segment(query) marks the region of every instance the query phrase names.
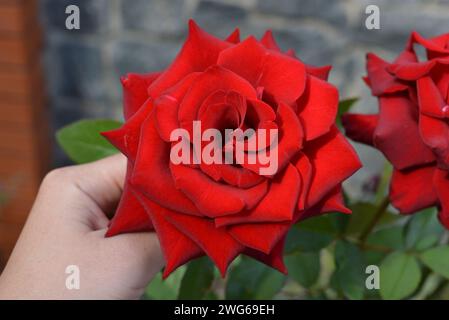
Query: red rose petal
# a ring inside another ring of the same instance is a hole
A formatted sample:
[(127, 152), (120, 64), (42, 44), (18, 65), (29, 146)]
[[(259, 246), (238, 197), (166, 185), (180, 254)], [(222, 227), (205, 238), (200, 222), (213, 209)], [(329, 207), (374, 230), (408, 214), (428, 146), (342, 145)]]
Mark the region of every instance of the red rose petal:
[(387, 68), (390, 64), (384, 60), (372, 53), (367, 53), (367, 60), (368, 84), (370, 85), (373, 96), (378, 96), (387, 93), (392, 93), (405, 90), (409, 87), (406, 84), (399, 81), (387, 71)]
[(272, 250), (268, 255), (256, 250), (250, 249), (245, 250), (244, 254), (249, 256), (273, 268), (286, 275), (287, 275), (287, 269), (284, 262), (283, 251), (284, 251), (285, 241), (286, 237), (284, 236), (275, 246)]
[[(280, 103), (277, 112), (277, 122), (279, 126), (279, 140), (277, 146), (271, 146), (270, 150), (266, 152), (268, 158), (272, 158), (271, 153), (277, 148), (278, 168), (277, 172), (281, 171), (298, 152), (300, 152), (303, 142), (303, 131), (302, 126), (292, 108), (283, 103)], [(270, 164), (262, 164), (259, 160), (258, 155), (254, 153), (247, 153), (247, 159), (240, 165), (254, 172), (261, 174), (261, 169), (269, 167)], [(271, 176), (274, 174), (270, 174), (267, 176)]]
[(313, 174), (313, 168), (311, 162), (305, 154), (301, 153), (297, 160), (293, 162), (300, 175), (301, 179), (302, 190), (298, 200), (298, 204), (297, 209), (300, 211), (306, 209), (306, 201), (312, 180)]
[(229, 232), (232, 236), (234, 238), (243, 245), (266, 254), (269, 254), (280, 240), (286, 235), (292, 222), (278, 222), (276, 223), (251, 223), (235, 225), (228, 227)]
[(297, 213), (296, 220), (302, 221), (303, 220), (328, 213), (333, 213), (337, 212), (346, 214), (350, 214), (353, 212), (345, 206), (342, 188), (341, 183), (335, 187), (316, 204), (314, 206), (303, 211), (298, 211)]
[(257, 99), (257, 94), (255, 90), (247, 81), (236, 74), (219, 66), (214, 66), (209, 68), (194, 81), (191, 88), (184, 98), (179, 108), (178, 119), (182, 128), (186, 128), (190, 133), (193, 121), (197, 120), (198, 112), (203, 101), (211, 94), (217, 91), (235, 91), (243, 96), (252, 99)]
[(433, 60), (431, 61), (411, 63), (403, 63), (393, 64), (387, 67), (387, 70), (395, 75), (397, 78), (405, 80), (416, 80), (426, 75), (430, 72), (437, 62), (437, 61)]
[(292, 103), (298, 99), (304, 91), (306, 76), (305, 67), (303, 63), (286, 55), (270, 50), (265, 49), (254, 37), (249, 37), (248, 39), (235, 46), (222, 51), (219, 56), (217, 64), (226, 68), (238, 74), (250, 82), (255, 88), (262, 87), (278, 101), (282, 101), (288, 104)]
[(301, 182), (299, 174), (297, 170), (293, 165), (289, 164), (283, 173), (275, 177), (270, 184), (268, 192), (255, 208), (247, 212), (235, 215), (216, 218), (215, 223), (217, 227), (252, 222), (266, 222), (291, 221), (295, 212), (299, 194), (301, 189)]
[(390, 188), (390, 199), (393, 205), (403, 214), (410, 214), (428, 207), (435, 205), (437, 201), (437, 196), (433, 186), (433, 178), (435, 171), (435, 165), (430, 165), (418, 168), (413, 168), (406, 170), (394, 170), (393, 173)]
[(334, 125), (328, 134), (307, 144), (304, 149), (304, 153), (307, 155), (311, 162), (314, 172), (306, 203), (307, 207), (311, 207), (317, 203), (336, 186), (349, 177), (361, 167), (361, 163), (354, 149)]
[(327, 66), (316, 66), (306, 65), (306, 70), (308, 74), (313, 76), (324, 81), (327, 81), (329, 76), (329, 74), (332, 68), (333, 67), (329, 65)]
[(306, 89), (303, 95), (298, 101), (298, 115), (304, 127), (305, 135), (306, 140), (312, 140), (328, 132), (335, 121), (338, 109), (339, 97), (338, 90), (332, 85), (325, 81), (319, 79), (313, 76), (308, 76), (307, 79)]
[(448, 171), (444, 170), (436, 169), (433, 182), (434, 182), (434, 187), (438, 196), (439, 200), (439, 218), (442, 224), (444, 225), (446, 229), (449, 229), (449, 175)]
[(140, 192), (153, 201), (160, 205), (173, 210), (184, 213), (198, 215), (199, 213), (193, 202), (180, 191), (176, 187), (169, 168), (170, 158), (170, 144), (162, 141), (156, 129), (153, 116), (149, 116), (144, 123), (142, 129), (142, 136), (145, 139), (141, 139), (132, 177), (131, 182)]
[(448, 125), (444, 120), (433, 118), (421, 113), (419, 120), (419, 128), (422, 139), (427, 146), (431, 148), (437, 159), (440, 166), (446, 169), (449, 169), (449, 129)]
[(426, 39), (423, 37), (417, 32), (413, 32), (412, 35), (414, 41), (420, 44), (424, 47), (429, 51), (433, 51), (433, 52), (449, 54), (449, 49), (447, 46), (447, 42), (449, 39), (449, 34), (444, 34), (430, 39)]
[(236, 44), (240, 43), (240, 32), (239, 28), (236, 28), (226, 39), (227, 42), (231, 43)]
[(257, 205), (267, 192), (267, 185), (266, 181), (247, 189), (242, 189), (216, 182), (199, 170), (183, 165), (175, 165), (170, 162), (170, 167), (176, 186), (186, 194), (195, 204), (202, 214), (208, 217), (216, 217), (226, 215), (235, 214), (245, 209), (250, 209)]
[(244, 248), (241, 244), (233, 239), (229, 234), (225, 228), (216, 228), (212, 220), (180, 214), (178, 214), (172, 211), (164, 211), (164, 218), (171, 222), (179, 230), (193, 240), (212, 260), (220, 271), (223, 277), (225, 275), (227, 268), (231, 262), (235, 259), (237, 255), (243, 252)]
[(140, 136), (142, 124), (151, 112), (153, 109), (153, 104), (151, 99), (148, 99), (142, 107), (129, 119), (125, 123), (121, 128), (101, 133), (106, 139), (125, 155), (126, 155), (129, 161), (134, 162), (136, 158), (137, 152), (139, 146)]
[(187, 76), (177, 84), (165, 92), (154, 101), (156, 121), (156, 126), (161, 137), (165, 142), (170, 142), (170, 136), (174, 129), (179, 128), (178, 117), (178, 112), (180, 103), (196, 78), (201, 73), (192, 73)]
[(216, 64), (217, 59), (220, 52), (232, 45), (230, 42), (224, 41), (213, 36), (200, 29), (193, 20), (189, 20), (189, 33), (188, 38), (175, 60), (148, 89), (149, 96), (156, 99), (162, 92), (176, 84), (181, 79), (193, 72), (198, 72), (206, 70), (209, 67)]
[(132, 232), (150, 231), (154, 229), (153, 225), (149, 216), (139, 201), (132, 192), (128, 179), (132, 171), (132, 165), (128, 163), (127, 171), (124, 189), (115, 214), (111, 221), (105, 236), (108, 237), (123, 233)]
[(378, 122), (378, 115), (351, 114), (344, 114), (342, 117), (342, 124), (345, 129), (346, 135), (353, 140), (358, 142), (373, 146), (374, 141), (373, 140), (374, 132), (377, 126)]
[(160, 206), (148, 199), (142, 194), (138, 194), (138, 198), (142, 202), (153, 221), (154, 225), (164, 256), (166, 264), (163, 275), (164, 279), (168, 277), (175, 269), (193, 259), (204, 255), (203, 250), (189, 237), (175, 227), (172, 223), (168, 221), (167, 217), (170, 211)]
[(255, 128), (259, 127), (256, 125), (262, 122), (273, 121), (276, 119), (276, 115), (272, 108), (266, 103), (260, 100), (249, 99), (247, 102), (248, 108), (247, 107), (246, 119), (249, 123), (254, 125), (254, 129)]
[(412, 103), (406, 96), (400, 95), (392, 95), (379, 98), (380, 110), (377, 127), (374, 132), (374, 144), (386, 157), (391, 162), (395, 168), (401, 170), (413, 166), (428, 163), (434, 161), (434, 156), (431, 150), (422, 141), (419, 131), (416, 107)]
[(150, 85), (159, 77), (161, 73), (157, 72), (158, 73), (143, 74), (139, 74), (131, 73), (121, 79), (121, 81), (123, 88), (123, 94), (124, 114), (125, 120), (129, 119), (133, 115), (139, 110), (148, 98), (148, 94), (147, 90)]
[(430, 116), (440, 118), (445, 118), (447, 114), (443, 110), (446, 104), (438, 88), (432, 79), (428, 76), (418, 79), (417, 82), (417, 91), (420, 111)]
[(279, 52), (281, 52), (281, 50), (276, 41), (273, 35), (271, 30), (267, 30), (264, 34), (260, 41), (265, 48)]
[(430, 75), (433, 80), (437, 86), (439, 91), (440, 91), (442, 98), (449, 103), (449, 65), (441, 65), (441, 64), (437, 66), (439, 67), (434, 68), (431, 73)]
[(245, 168), (235, 166), (231, 164), (205, 164), (203, 161), (200, 165), (201, 170), (216, 181), (223, 181), (228, 184), (244, 189), (249, 188), (261, 183), (265, 178)]

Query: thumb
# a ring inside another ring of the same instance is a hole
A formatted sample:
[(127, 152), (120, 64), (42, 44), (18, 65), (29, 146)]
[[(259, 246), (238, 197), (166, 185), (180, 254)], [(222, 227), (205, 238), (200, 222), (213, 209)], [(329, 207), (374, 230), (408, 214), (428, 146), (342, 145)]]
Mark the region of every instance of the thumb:
[(77, 186), (84, 194), (93, 200), (104, 213), (111, 212), (116, 206), (122, 193), (126, 172), (126, 157), (121, 154), (120, 154), (87, 164), (82, 165), (77, 167), (77, 175), (74, 179)]

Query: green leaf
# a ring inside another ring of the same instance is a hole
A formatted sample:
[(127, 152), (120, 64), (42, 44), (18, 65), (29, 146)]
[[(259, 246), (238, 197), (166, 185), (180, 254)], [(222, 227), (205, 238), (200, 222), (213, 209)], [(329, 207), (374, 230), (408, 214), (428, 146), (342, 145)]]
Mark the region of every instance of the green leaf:
[(431, 297), (439, 290), (439, 289), (445, 280), (443, 277), (435, 273), (430, 273), (422, 283), (418, 292), (410, 299), (414, 300), (435, 299)]
[(422, 276), (419, 264), (416, 258), (403, 252), (394, 252), (385, 258), (380, 267), (380, 294), (383, 299), (394, 300), (401, 299), (411, 295), (418, 287)]
[(396, 250), (404, 249), (404, 243), (403, 226), (392, 226), (390, 227), (381, 229), (369, 235), (366, 241), (368, 245)]
[(337, 117), (336, 120), (337, 125), (341, 128), (342, 126), (341, 121), (341, 117), (344, 113), (348, 112), (351, 108), (359, 99), (358, 97), (354, 97), (350, 98), (344, 99), (339, 102), (338, 111)]
[(362, 299), (365, 288), (365, 274), (364, 276), (365, 266), (362, 255), (357, 246), (345, 241), (338, 241), (335, 250), (335, 259), (336, 269), (334, 274), (336, 283), (348, 299)]
[(305, 252), (318, 251), (326, 247), (331, 243), (338, 232), (333, 215), (335, 214), (330, 214), (308, 219), (300, 222), (290, 229), (287, 238), (285, 250), (286, 255), (295, 252)]
[(387, 227), (372, 233), (368, 237), (366, 241), (366, 247), (364, 251), (364, 256), (366, 264), (378, 264), (384, 259), (386, 255), (395, 250), (400, 250), (404, 249), (404, 226), (400, 225), (396, 226)]
[(214, 266), (210, 260), (206, 256), (195, 260), (189, 263), (186, 271), (182, 280), (178, 298), (181, 299), (196, 300), (204, 298), (210, 290), (214, 277)]
[(282, 288), (286, 278), (284, 275), (277, 271), (260, 263), (252, 258), (242, 257), (240, 263), (230, 270), (226, 288), (226, 299), (254, 299), (258, 300), (263, 299), (272, 299)]
[[(373, 204), (365, 202), (359, 202), (351, 205), (350, 207), (353, 212), (345, 233), (352, 235), (359, 235), (362, 231), (366, 229), (369, 224), (373, 219), (378, 210), (377, 206)], [(387, 211), (382, 217), (378, 223), (380, 225), (390, 223), (400, 218), (400, 216)]]
[(172, 300), (177, 298), (182, 279), (186, 270), (184, 266), (179, 268), (174, 272), (165, 280), (162, 279), (162, 272), (158, 273), (155, 277), (147, 287), (145, 291), (145, 299), (166, 300)]
[(443, 227), (441, 225), (438, 220), (437, 216), (436, 209), (430, 208), (414, 214), (410, 220), (406, 228), (406, 238), (405, 240), (407, 249), (413, 248), (419, 251), (427, 249), (431, 247), (436, 244), (439, 240), (444, 231)]
[(430, 249), (423, 252), (420, 256), (420, 260), (431, 269), (435, 272), (449, 279), (449, 246), (441, 246)]
[(114, 154), (118, 152), (116, 148), (111, 145), (105, 138), (100, 135), (100, 132), (108, 131), (119, 128), (122, 124), (120, 122), (111, 120), (80, 120), (61, 129), (56, 133), (56, 139), (65, 152), (74, 162), (79, 164), (86, 163), (101, 159)]
[(346, 231), (350, 221), (352, 217), (352, 215), (340, 213), (341, 212), (338, 212), (330, 214), (330, 218), (333, 222), (333, 224), (335, 227), (337, 231), (337, 235), (342, 235), (346, 234)]
[(317, 252), (298, 252), (291, 255), (287, 255), (285, 258), (285, 262), (287, 267), (289, 271), (289, 275), (292, 278), (304, 287), (309, 288), (317, 282), (320, 271), (320, 254)]

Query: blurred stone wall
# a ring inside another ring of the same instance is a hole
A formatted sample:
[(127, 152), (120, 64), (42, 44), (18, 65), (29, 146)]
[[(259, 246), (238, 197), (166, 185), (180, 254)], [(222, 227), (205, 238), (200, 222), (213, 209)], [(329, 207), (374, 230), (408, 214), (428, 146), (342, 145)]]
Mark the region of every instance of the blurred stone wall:
[[(339, 87), (342, 97), (358, 96), (362, 98), (354, 109), (365, 112), (376, 110), (376, 100), (370, 96), (361, 79), (364, 74), (365, 54), (372, 51), (387, 59), (394, 57), (403, 47), (410, 31), (416, 30), (427, 36), (449, 32), (449, 0), (237, 0), (41, 0), (42, 21), (46, 30), (45, 64), (54, 125), (55, 129), (81, 118), (121, 118), (121, 90), (119, 77), (129, 72), (144, 72), (160, 70), (167, 66), (177, 53), (186, 35), (188, 18), (194, 18), (201, 27), (218, 36), (226, 36), (238, 25), (244, 37), (250, 33), (260, 37), (266, 29), (272, 29), (282, 49), (294, 48), (302, 60), (310, 64), (321, 65), (330, 64), (334, 66), (330, 81)], [(377, 152), (358, 145), (362, 161), (368, 166), (354, 177), (350, 186), (352, 192), (362, 194), (361, 185), (382, 167), (382, 158)], [(81, 30), (68, 31), (65, 27), (65, 7), (71, 4), (78, 5), (81, 11)], [(380, 30), (366, 30), (365, 25), (365, 7), (374, 3), (380, 7)], [(63, 158), (57, 157), (60, 164)]]

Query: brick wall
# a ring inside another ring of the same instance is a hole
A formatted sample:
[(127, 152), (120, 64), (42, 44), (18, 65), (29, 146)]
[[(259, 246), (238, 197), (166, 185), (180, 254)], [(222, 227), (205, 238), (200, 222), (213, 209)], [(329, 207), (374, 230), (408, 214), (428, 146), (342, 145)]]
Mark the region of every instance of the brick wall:
[[(449, 31), (449, 0), (241, 0), (41, 0), (42, 19), (46, 28), (46, 68), (51, 97), (52, 112), (55, 128), (83, 117), (121, 117), (119, 75), (133, 71), (141, 72), (159, 70), (168, 65), (179, 49), (186, 32), (186, 22), (191, 16), (204, 28), (210, 32), (222, 36), (228, 34), (236, 26), (240, 27), (243, 35), (252, 34), (260, 36), (266, 28), (272, 28), (283, 49), (294, 48), (302, 59), (311, 64), (333, 64), (334, 68), (331, 74), (331, 81), (339, 87), (342, 97), (359, 96), (364, 99), (355, 108), (361, 110), (375, 110), (376, 103), (360, 79), (364, 72), (364, 59), (366, 51), (374, 51), (389, 59), (401, 50), (410, 31), (414, 29), (428, 36)], [(360, 186), (366, 178), (379, 170), (382, 165), (382, 158), (376, 151), (357, 145), (366, 167), (352, 179), (349, 187), (352, 192), (360, 195)], [(64, 8), (70, 4), (78, 4), (81, 10), (81, 31), (66, 31)], [(368, 30), (364, 27), (365, 9), (368, 4), (377, 4), (381, 11), (381, 30)]]
[(42, 36), (39, 26), (37, 1), (31, 0), (0, 0), (0, 198), (0, 270), (8, 255), (13, 247), (34, 200), (41, 179), (47, 169), (50, 144), (42, 72), (40, 51)]

